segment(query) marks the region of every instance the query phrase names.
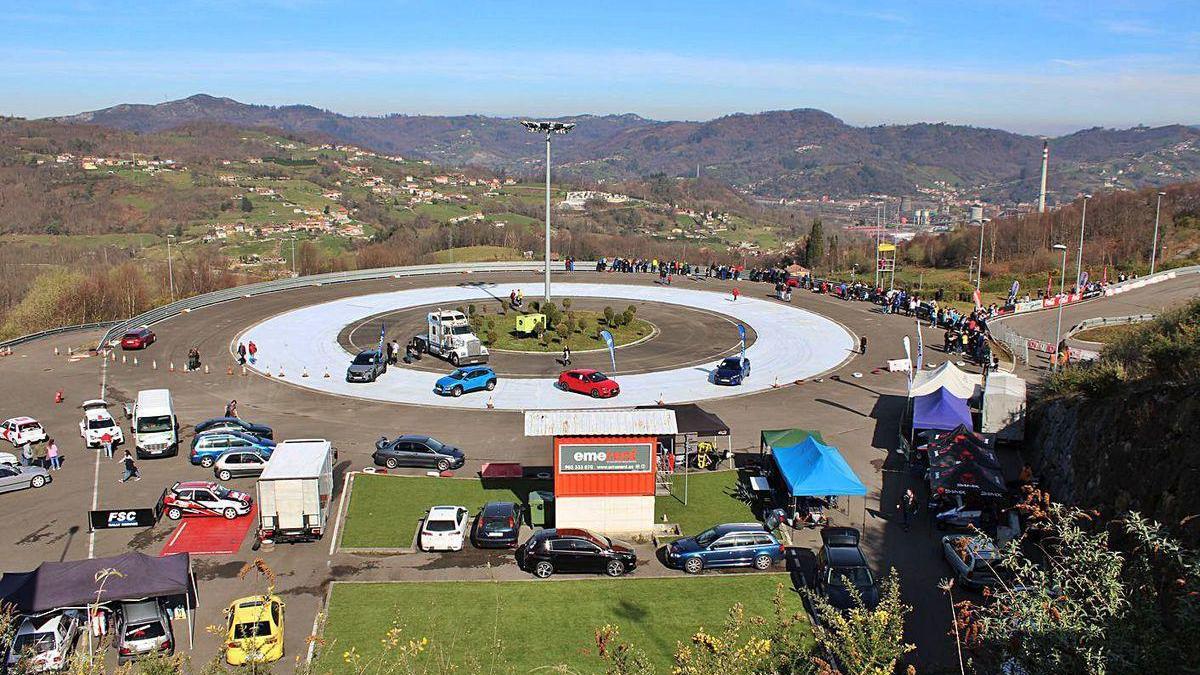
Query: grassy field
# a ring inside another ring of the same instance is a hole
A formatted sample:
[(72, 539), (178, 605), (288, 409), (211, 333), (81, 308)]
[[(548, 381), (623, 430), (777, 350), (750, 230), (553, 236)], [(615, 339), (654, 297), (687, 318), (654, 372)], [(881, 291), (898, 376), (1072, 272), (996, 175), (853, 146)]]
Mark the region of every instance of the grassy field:
[(357, 475), (355, 479), (344, 524), (341, 545), (348, 548), (406, 548), (411, 545), (418, 523), (429, 507), (437, 505), (462, 505), (475, 512), (488, 501), (525, 501), (530, 490), (550, 490), (548, 482), (532, 480), (488, 480), (486, 487), (483, 481), (475, 479), (444, 479), (440, 478)]
[(724, 471), (710, 472), (699, 470), (689, 474), (687, 480), (688, 506), (682, 503), (684, 492), (684, 479), (682, 475), (675, 476), (673, 485), (674, 495), (656, 497), (655, 514), (658, 522), (665, 513), (668, 522), (678, 524), (685, 536), (697, 534), (716, 524), (735, 522), (752, 522), (756, 519), (749, 506), (729, 495), (738, 481), (738, 473), (734, 471)]
[[(483, 335), (490, 335), (494, 329), (496, 341), (487, 343), (489, 347), (518, 351), (541, 352), (555, 352), (563, 349), (563, 340), (554, 330), (548, 331), (549, 340), (544, 347), (536, 336), (516, 332), (516, 321), (521, 314), (510, 312), (504, 315), (484, 317)], [(607, 346), (598, 332), (604, 328), (604, 316), (602, 312), (571, 310), (578, 320), (583, 322), (585, 328), (576, 330), (567, 338), (569, 346), (574, 350), (603, 349)], [(649, 322), (636, 318), (629, 324), (609, 329), (617, 346), (632, 343), (649, 335), (655, 330)]]
[[(325, 645), (317, 661), (315, 672), (346, 671), (343, 654), (352, 648), (367, 660), (381, 654), (386, 631), (393, 626), (399, 629), (402, 644), (427, 637), (430, 643), (417, 658), (420, 670), (431, 666), (440, 672), (439, 659), (452, 658), (460, 671), (528, 672), (543, 668), (552, 672), (602, 672), (605, 664), (595, 655), (594, 630), (606, 624), (618, 625), (623, 639), (643, 649), (660, 672), (669, 672), (675, 647), (702, 627), (718, 633), (732, 605), (742, 603), (748, 615), (769, 616), (776, 587), (789, 584), (788, 577), (780, 574), (749, 574), (680, 578), (638, 578), (552, 581), (392, 583), (334, 585), (324, 633)], [(467, 659), (477, 659), (478, 669), (470, 668)], [(787, 596), (799, 608), (799, 598)]]
[(1102, 326), (1082, 331), (1073, 335), (1073, 339), (1083, 341), (1099, 343), (1107, 343), (1134, 332), (1139, 329), (1139, 324), (1123, 324), (1125, 325)]
[(518, 260), (522, 258), (521, 253), (515, 249), (499, 246), (482, 245), (478, 246), (459, 247), (438, 251), (432, 254), (433, 262), (440, 263), (486, 262)]

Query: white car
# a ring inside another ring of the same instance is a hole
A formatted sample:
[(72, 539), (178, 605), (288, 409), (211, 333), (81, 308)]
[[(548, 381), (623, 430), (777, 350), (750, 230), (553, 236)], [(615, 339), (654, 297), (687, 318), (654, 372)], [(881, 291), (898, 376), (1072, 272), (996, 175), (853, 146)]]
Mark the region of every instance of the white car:
[(83, 418), (79, 424), (80, 434), (88, 448), (96, 448), (102, 445), (102, 437), (106, 432), (111, 436), (116, 446), (124, 442), (122, 429), (109, 412), (107, 402), (98, 399), (84, 401), (82, 405), (83, 411)]
[(425, 551), (459, 551), (463, 548), (469, 521), (469, 512), (465, 507), (457, 506), (436, 506), (431, 508), (423, 522), (419, 537), (419, 547)]
[(18, 458), (15, 454), (6, 452), (0, 452), (0, 465), (6, 465), (16, 466), (18, 463)]
[(67, 666), (72, 651), (82, 631), (82, 615), (76, 610), (66, 610), (45, 616), (24, 618), (16, 633), (7, 660), (8, 672), (16, 672), (18, 664), (24, 663), (28, 666), (22, 671), (35, 673), (62, 670)]
[(0, 424), (0, 437), (9, 442), (14, 446), (19, 446), (27, 442), (36, 443), (45, 441), (48, 437), (44, 429), (38, 421), (30, 417), (23, 416), (9, 419)]

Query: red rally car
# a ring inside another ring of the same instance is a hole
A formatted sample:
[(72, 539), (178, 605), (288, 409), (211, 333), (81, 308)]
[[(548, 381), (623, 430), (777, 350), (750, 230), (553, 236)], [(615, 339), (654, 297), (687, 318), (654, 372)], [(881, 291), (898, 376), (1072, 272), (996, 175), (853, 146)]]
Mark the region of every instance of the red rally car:
[(176, 483), (165, 490), (160, 498), (158, 508), (159, 512), (172, 520), (178, 520), (184, 516), (219, 516), (231, 520), (250, 512), (252, 500), (247, 493), (231, 490), (213, 481), (182, 481)]

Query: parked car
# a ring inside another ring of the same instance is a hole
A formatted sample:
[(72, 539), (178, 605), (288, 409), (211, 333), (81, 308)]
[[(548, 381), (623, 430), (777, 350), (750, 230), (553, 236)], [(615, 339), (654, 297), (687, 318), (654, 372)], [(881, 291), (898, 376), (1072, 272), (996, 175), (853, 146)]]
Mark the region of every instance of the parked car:
[(128, 331), (121, 339), (120, 345), (123, 350), (137, 350), (144, 349), (156, 341), (156, 334), (146, 326)]
[(248, 663), (267, 663), (280, 660), (284, 655), (284, 603), (277, 595), (264, 595), (241, 598), (231, 603), (225, 611), (227, 619), (226, 662), (231, 665), (244, 665)]
[(547, 578), (556, 572), (602, 572), (614, 578), (635, 570), (637, 561), (636, 554), (631, 545), (581, 529), (547, 529), (536, 532), (516, 550), (516, 561), (520, 568), (540, 578)]
[(48, 484), (53, 480), (49, 471), (41, 467), (33, 466), (20, 466), (14, 464), (0, 464), (0, 492), (16, 491), (28, 488), (39, 488)]
[(41, 424), (36, 420), (27, 416), (22, 416), (9, 419), (0, 424), (0, 438), (9, 441), (14, 447), (27, 443), (36, 443), (46, 441), (48, 436)]
[(448, 375), (438, 379), (435, 384), (434, 391), (442, 395), (460, 396), (464, 393), (482, 390), (493, 391), (497, 382), (497, 376), (494, 370), (488, 366), (472, 366), (456, 369)]
[(593, 369), (573, 369), (561, 373), (557, 383), (560, 388), (566, 391), (587, 394), (594, 398), (608, 398), (617, 396), (620, 391), (619, 386), (615, 380), (610, 379), (602, 373)]
[(359, 352), (352, 361), (346, 372), (346, 382), (373, 382), (377, 380), (378, 376), (386, 372), (387, 368), (386, 359), (378, 349), (372, 349)]
[(243, 492), (231, 490), (217, 483), (209, 481), (184, 481), (175, 483), (164, 491), (159, 500), (159, 511), (172, 520), (178, 520), (186, 515), (203, 516), (219, 516), (231, 520), (250, 512), (252, 501), (251, 496)]
[(80, 435), (84, 439), (86, 447), (91, 448), (100, 447), (102, 443), (102, 438), (106, 433), (110, 435), (115, 445), (124, 442), (123, 431), (114, 419), (109, 411), (107, 402), (99, 399), (83, 401), (83, 417), (79, 424)]
[(266, 467), (270, 456), (255, 450), (229, 450), (218, 456), (213, 465), (214, 476), (220, 481), (228, 481), (233, 478), (250, 477), (257, 477), (261, 475)]
[(394, 469), (402, 466), (435, 468), (439, 471), (444, 471), (461, 468), (465, 462), (465, 454), (458, 448), (446, 445), (431, 437), (420, 435), (403, 435), (393, 439), (381, 438), (376, 444), (376, 450), (371, 457), (375, 464), (390, 469)]
[(488, 502), (477, 515), (472, 526), (471, 535), (472, 544), (477, 548), (516, 547), (518, 543), (522, 524), (522, 511), (520, 505), (512, 502)]
[(19, 462), (17, 455), (13, 453), (5, 452), (0, 452), (0, 465), (18, 466)]
[[(13, 638), (7, 660), (8, 672), (31, 672), (36, 673), (61, 670), (66, 666), (82, 630), (82, 613), (77, 610), (65, 610), (37, 617), (27, 617), (22, 620)], [(24, 669), (19, 668), (22, 663), (27, 664)]]
[(984, 587), (994, 587), (1000, 584), (996, 568), (1000, 555), (995, 545), (989, 538), (970, 534), (953, 534), (942, 537), (943, 554), (946, 560), (962, 584), (969, 588), (978, 590)]
[(435, 506), (430, 509), (423, 522), (418, 541), (421, 549), (425, 551), (457, 551), (462, 550), (468, 527), (469, 513), (465, 507), (457, 506)]
[(858, 530), (848, 527), (827, 527), (821, 531), (822, 545), (817, 557), (816, 578), (814, 582), (815, 590), (827, 599), (833, 607), (844, 610), (853, 608), (855, 604), (850, 589), (856, 589), (866, 607), (873, 608), (879, 603), (879, 590), (875, 579), (859, 546), (860, 536)]
[(760, 570), (766, 570), (783, 558), (784, 546), (760, 523), (736, 523), (715, 526), (693, 537), (684, 537), (666, 546), (666, 564), (677, 569), (682, 569), (691, 574), (697, 574), (710, 567), (753, 567)]
[(241, 432), (230, 432), (220, 431), (204, 433), (193, 437), (189, 457), (189, 461), (194, 465), (199, 465), (205, 468), (212, 467), (220, 455), (231, 450), (252, 450), (268, 457), (274, 451), (275, 445), (274, 441)]
[(219, 417), (206, 420), (195, 425), (194, 430), (195, 434), (219, 431), (231, 431), (247, 433), (260, 438), (273, 440), (273, 429), (266, 425), (252, 423), (237, 417)]
[(750, 376), (750, 360), (739, 356), (726, 358), (719, 362), (713, 375), (713, 380), (715, 384), (736, 386), (742, 384), (744, 380)]
[(117, 609), (115, 640), (120, 665), (138, 658), (155, 655), (170, 655), (174, 653), (173, 633), (169, 616), (157, 599), (121, 602)]

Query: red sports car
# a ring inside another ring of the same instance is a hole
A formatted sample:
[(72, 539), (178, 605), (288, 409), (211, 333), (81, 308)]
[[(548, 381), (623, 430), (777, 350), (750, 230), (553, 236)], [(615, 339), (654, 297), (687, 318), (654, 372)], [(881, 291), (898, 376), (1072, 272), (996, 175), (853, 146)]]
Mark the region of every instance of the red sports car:
[(573, 369), (561, 373), (558, 379), (558, 386), (563, 390), (586, 394), (594, 398), (609, 398), (618, 395), (620, 390), (619, 386), (616, 382), (597, 370), (591, 369)]
[(123, 349), (127, 350), (144, 349), (156, 341), (156, 335), (147, 327), (143, 327), (127, 332), (122, 338), (120, 344)]

